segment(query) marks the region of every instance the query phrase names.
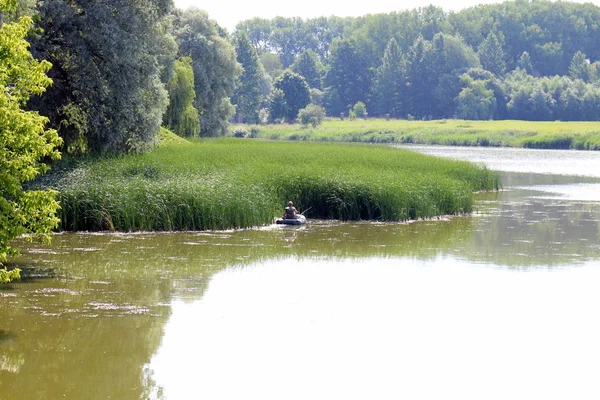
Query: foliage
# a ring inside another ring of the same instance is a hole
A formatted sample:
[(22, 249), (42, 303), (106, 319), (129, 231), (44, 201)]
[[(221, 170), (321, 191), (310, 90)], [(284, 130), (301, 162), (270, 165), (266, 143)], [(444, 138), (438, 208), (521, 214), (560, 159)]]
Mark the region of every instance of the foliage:
[(485, 120), (492, 119), (496, 105), (496, 101), (493, 91), (486, 88), (486, 81), (478, 80), (474, 80), (469, 76), (465, 74), (463, 78), (467, 86), (461, 92), (457, 98), (458, 107), (457, 108), (457, 118), (473, 120)]
[(283, 65), (277, 55), (269, 52), (265, 52), (260, 54), (259, 58), (266, 72), (273, 80), (279, 77), (283, 72)]
[(519, 68), (526, 72), (528, 74), (533, 74), (533, 67), (529, 53), (526, 51), (524, 51), (517, 61), (517, 68)]
[(277, 79), (274, 85), (275, 89), (281, 90), (285, 104), (285, 112), (284, 116), (287, 121), (293, 121), (297, 118), (299, 110), (307, 106), (310, 102), (310, 90), (308, 85), (303, 77), (288, 70), (286, 70), (281, 77)]
[(9, 271), (5, 268), (0, 268), (0, 285), (8, 283), (14, 280), (16, 280), (20, 279), (20, 274), (21, 270), (18, 268), (13, 269)]
[(237, 56), (237, 61), (242, 66), (243, 71), (237, 82), (232, 98), (232, 102), (236, 107), (236, 115), (238, 122), (257, 123), (259, 120), (259, 111), (265, 101), (270, 91), (268, 79), (259, 58), (246, 33), (242, 31), (235, 34), (233, 40)]
[(383, 56), (381, 65), (376, 69), (372, 93), (373, 101), (373, 107), (377, 111), (377, 115), (383, 115), (388, 114), (393, 117), (397, 118), (401, 116), (405, 110), (403, 106), (407, 100), (405, 98), (407, 90), (406, 83), (406, 62), (399, 46), (396, 40), (393, 37), (388, 43)]
[(239, 228), (272, 223), (274, 216), (280, 215), (282, 205), (291, 198), (303, 209), (312, 207), (311, 214), (316, 217), (346, 219), (378, 219), (395, 221), (469, 212), (472, 206), (472, 193), (477, 190), (498, 188), (497, 176), (489, 171), (468, 163), (426, 156), (413, 152), (381, 146), (299, 142), (275, 142), (233, 139), (211, 139), (180, 145), (161, 146), (149, 153), (118, 158), (107, 158), (86, 163), (63, 176), (56, 184), (60, 188), (62, 209), (62, 229), (71, 230), (112, 229), (122, 231), (149, 230), (198, 230)]
[(580, 79), (586, 82), (590, 82), (591, 73), (590, 69), (591, 67), (589, 62), (585, 54), (578, 50), (574, 55), (569, 68), (569, 76), (574, 79)]
[(338, 96), (339, 100), (334, 102), (330, 101), (327, 105), (327, 111), (328, 115), (338, 115), (346, 110), (358, 101), (363, 100), (367, 98), (370, 90), (371, 80), (371, 74), (367, 64), (358, 50), (354, 41), (350, 40), (334, 40), (331, 45), (331, 52), (329, 60), (329, 68), (326, 74), (324, 84), (328, 91)]
[(153, 0), (141, 2), (110, 0), (99, 2), (76, 2), (64, 0), (38, 2), (38, 35), (32, 39), (32, 51), (36, 57), (48, 60), (55, 66), (48, 72), (54, 83), (45, 96), (35, 99), (31, 106), (50, 118), (51, 126), (56, 128), (64, 139), (67, 153), (79, 153), (88, 151), (102, 153), (115, 153), (127, 151), (142, 151), (152, 146), (168, 103), (165, 85), (169, 80), (175, 54), (175, 45), (168, 33), (168, 23), (166, 18), (170, 10), (169, 3), (162, 0)]
[(269, 116), (268, 120), (271, 122), (276, 122), (285, 119), (287, 114), (287, 106), (283, 90), (274, 87), (270, 95), (269, 102), (269, 111), (268, 109)]
[(168, 86), (169, 98), (169, 105), (164, 117), (164, 122), (167, 127), (182, 136), (197, 136), (200, 132), (200, 123), (197, 109), (192, 105), (195, 97), (194, 84), (194, 77), (191, 65), (192, 61), (190, 57), (183, 57), (175, 62), (173, 77), (171, 79)]
[(324, 67), (317, 55), (313, 50), (309, 49), (299, 55), (291, 66), (290, 69), (294, 72), (305, 78), (310, 88), (322, 89), (322, 82), (324, 74)]
[(194, 105), (200, 114), (201, 130), (201, 136), (216, 136), (228, 134), (228, 122), (235, 111), (229, 99), (233, 92), (237, 78), (242, 74), (242, 69), (236, 59), (235, 49), (223, 32), (209, 17), (205, 11), (192, 7), (178, 13), (175, 23), (175, 35), (179, 48), (179, 56), (189, 56), (192, 60), (192, 67), (194, 74), (194, 81), (196, 96)]
[[(13, 238), (25, 234), (42, 234), (41, 238), (47, 238), (43, 234), (51, 231), (56, 225), (58, 221), (55, 215), (58, 205), (55, 199), (56, 192), (52, 190), (43, 191), (24, 190), (23, 183), (46, 171), (48, 167), (44, 160), (57, 159), (61, 156), (57, 148), (62, 143), (55, 130), (45, 128), (47, 118), (40, 116), (37, 112), (25, 111), (23, 108), (32, 95), (41, 95), (52, 81), (45, 75), (51, 65), (47, 62), (35, 60), (32, 56), (25, 38), (32, 24), (31, 17), (21, 17), (18, 22), (4, 23), (0, 26), (0, 92), (0, 265), (17, 252), (8, 244)], [(0, 10), (8, 10), (9, 2), (2, 0), (0, 4)], [(13, 276), (4, 274), (7, 278)]]
[(321, 124), (325, 116), (325, 110), (321, 107), (317, 105), (313, 104), (309, 104), (308, 106), (304, 108), (299, 111), (299, 117), (301, 124), (306, 125), (311, 125), (314, 129)]
[(502, 47), (497, 37), (494, 32), (490, 32), (486, 38), (479, 46), (478, 53), (482, 68), (493, 73), (498, 76), (504, 75), (506, 68)]
[(367, 112), (365, 104), (361, 101), (360, 101), (355, 104), (354, 105), (351, 110), (351, 115), (355, 116), (353, 117), (361, 118), (365, 119), (367, 116)]
[[(562, 109), (557, 94), (548, 92), (555, 102), (548, 108), (539, 102), (551, 102), (544, 87), (532, 97), (533, 87), (521, 91), (505, 90), (505, 86), (513, 84), (504, 76), (519, 68), (531, 76), (541, 79), (567, 75), (573, 63), (572, 79), (597, 84), (600, 80), (600, 49), (596, 39), (600, 31), (600, 6), (543, 0), (531, 2), (519, 1), (485, 5), (447, 13), (433, 6), (405, 11), (346, 18), (318, 18), (305, 20), (279, 17), (271, 20), (251, 20), (238, 26), (255, 35), (262, 51), (283, 61), (283, 66), (292, 63), (294, 69), (313, 51), (324, 62), (326, 71), (323, 88), (327, 114), (338, 117), (358, 101), (364, 101), (373, 116), (410, 116), (419, 119), (451, 118), (457, 114), (457, 97), (464, 88), (459, 79), (467, 70), (482, 68), (494, 74), (494, 79), (487, 79), (486, 87), (494, 91), (496, 109), (492, 111), (493, 118), (520, 118), (537, 119), (568, 115), (569, 121), (593, 113), (587, 105), (584, 112), (572, 114)], [(576, 92), (586, 96), (585, 104), (593, 104), (594, 91), (590, 88), (583, 91), (571, 90), (571, 98)], [(534, 108), (519, 109), (513, 106), (509, 116), (506, 104), (522, 104)], [(534, 109), (542, 115), (532, 114)]]

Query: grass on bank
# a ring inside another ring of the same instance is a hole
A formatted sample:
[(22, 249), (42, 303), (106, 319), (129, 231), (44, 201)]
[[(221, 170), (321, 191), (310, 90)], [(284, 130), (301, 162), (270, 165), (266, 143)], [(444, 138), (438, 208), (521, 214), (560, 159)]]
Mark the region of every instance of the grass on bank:
[(472, 192), (499, 188), (498, 176), (488, 170), (469, 163), (438, 158), (385, 146), (341, 143), (277, 142), (241, 139), (209, 139), (200, 141), (163, 144), (150, 153), (82, 162), (78, 167), (55, 175), (47, 186), (58, 188), (61, 207), (61, 229), (66, 230), (207, 230), (249, 227), (272, 223), (275, 216), (281, 215), (286, 200), (293, 200), (300, 210), (310, 209), (307, 214), (311, 218), (330, 218), (346, 220), (368, 219), (390, 221), (400, 221), (449, 214), (469, 213), (472, 209)]
[(421, 121), (375, 119), (339, 120), (341, 119), (325, 119), (322, 125), (316, 128), (285, 124), (254, 126), (237, 125), (233, 128), (239, 132), (246, 132), (253, 137), (269, 139), (326, 141), (389, 143), (435, 144), (442, 145), (511, 147), (554, 149), (600, 150), (600, 122), (564, 122), (560, 121), (546, 122), (505, 120), (501, 121), (481, 121), (447, 120)]

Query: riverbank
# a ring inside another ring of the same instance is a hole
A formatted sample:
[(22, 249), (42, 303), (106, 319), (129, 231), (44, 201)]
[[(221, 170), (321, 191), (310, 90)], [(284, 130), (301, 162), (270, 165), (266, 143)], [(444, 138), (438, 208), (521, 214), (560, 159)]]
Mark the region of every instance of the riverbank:
[(523, 121), (476, 121), (454, 120), (417, 121), (399, 120), (371, 119), (341, 120), (337, 119), (327, 119), (317, 128), (307, 127), (297, 124), (286, 124), (251, 126), (240, 125), (234, 126), (233, 130), (239, 136), (246, 136), (268, 139), (351, 142), (428, 144), (466, 146), (515, 147), (547, 149), (563, 149), (600, 150), (600, 122), (569, 122), (555, 121), (551, 122)]
[(209, 139), (205, 140), (165, 143), (149, 153), (85, 161), (74, 167), (48, 177), (43, 185), (59, 190), (61, 230), (114, 230), (118, 231), (203, 230), (242, 228), (269, 224), (280, 214), (286, 201), (293, 200), (300, 210), (309, 210), (307, 217), (349, 220), (367, 220), (400, 221), (471, 212), (474, 191), (499, 189), (499, 180), (495, 173), (467, 162), (448, 160), (383, 146), (345, 143), (278, 142), (234, 139)]

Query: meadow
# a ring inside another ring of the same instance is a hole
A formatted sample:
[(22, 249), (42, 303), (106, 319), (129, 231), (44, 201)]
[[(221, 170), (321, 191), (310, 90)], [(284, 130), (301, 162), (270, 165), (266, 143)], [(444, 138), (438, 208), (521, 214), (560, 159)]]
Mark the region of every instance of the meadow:
[(600, 150), (600, 122), (524, 121), (507, 120), (497, 121), (433, 120), (433, 121), (369, 119), (342, 120), (329, 118), (316, 128), (308, 127), (297, 124), (279, 124), (255, 126), (237, 125), (233, 129), (241, 136), (247, 135), (253, 137), (268, 139), (354, 142), (424, 144), (468, 146), (519, 147), (531, 148), (558, 149)]
[(230, 139), (178, 140), (166, 141), (149, 153), (81, 161), (74, 167), (55, 172), (47, 178), (44, 186), (59, 189), (61, 230), (115, 230), (119, 231), (162, 230), (214, 230), (251, 227), (269, 224), (282, 214), (284, 204), (292, 199), (300, 211), (307, 210), (306, 217), (351, 220), (403, 221), (444, 215), (468, 213), (472, 211), (474, 191), (498, 189), (500, 183), (496, 174), (484, 168), (465, 162), (437, 158), (382, 145)]

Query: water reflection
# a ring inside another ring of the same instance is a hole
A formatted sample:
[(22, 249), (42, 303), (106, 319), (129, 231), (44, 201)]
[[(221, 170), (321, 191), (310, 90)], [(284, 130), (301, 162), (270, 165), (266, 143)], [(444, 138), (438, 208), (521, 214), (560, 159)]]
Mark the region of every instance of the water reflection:
[(464, 399), (591, 399), (600, 395), (595, 379), (600, 369), (595, 361), (600, 355), (600, 320), (591, 310), (600, 300), (597, 284), (600, 274), (600, 263), (593, 263), (577, 268), (556, 269), (551, 273), (538, 269), (525, 272), (469, 265), (449, 257), (438, 257), (430, 262), (408, 259), (372, 259), (370, 263), (329, 260), (324, 261), (288, 259), (283, 262), (268, 262), (240, 268), (230, 268), (214, 276), (209, 290), (201, 300), (189, 303), (174, 300), (173, 314), (166, 326), (164, 339), (150, 366), (167, 399), (186, 399), (191, 392), (210, 399), (258, 398), (265, 399), (398, 399), (442, 399), (455, 396)]
[[(247, 398), (258, 394), (262, 398), (446, 398), (449, 393), (460, 393), (462, 398), (598, 398), (598, 389), (590, 384), (600, 370), (587, 362), (600, 356), (595, 305), (600, 299), (597, 289), (600, 267), (600, 186), (593, 154), (589, 165), (579, 164), (576, 169), (590, 174), (552, 175), (509, 171), (516, 162), (494, 161), (502, 171), (503, 192), (479, 194), (474, 215), (405, 223), (315, 221), (303, 227), (272, 226), (246, 231), (113, 234), (68, 233), (55, 236), (51, 246), (17, 242), (24, 255), (14, 263), (23, 269), (24, 281), (0, 288), (0, 399), (127, 399)], [(552, 169), (574, 171), (570, 155), (556, 154)], [(536, 152), (523, 163), (525, 172), (533, 169), (542, 157)]]

